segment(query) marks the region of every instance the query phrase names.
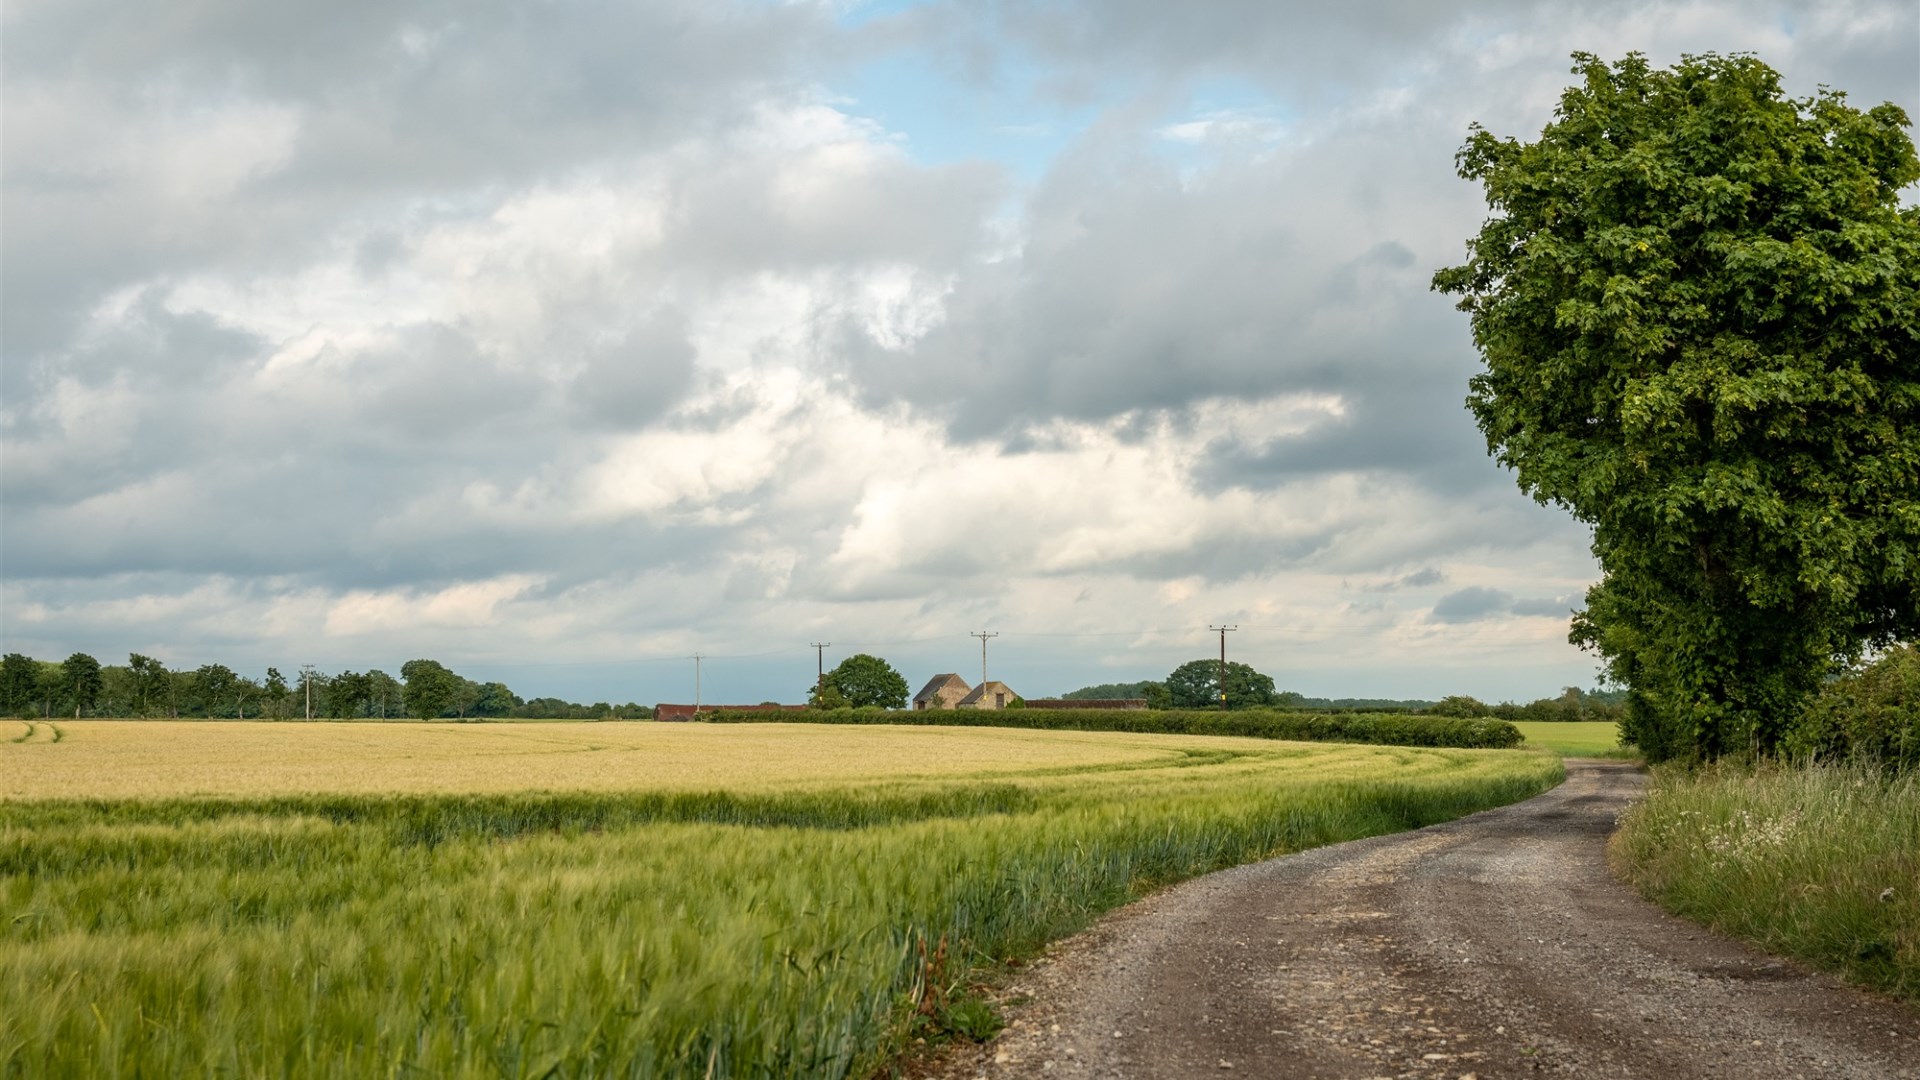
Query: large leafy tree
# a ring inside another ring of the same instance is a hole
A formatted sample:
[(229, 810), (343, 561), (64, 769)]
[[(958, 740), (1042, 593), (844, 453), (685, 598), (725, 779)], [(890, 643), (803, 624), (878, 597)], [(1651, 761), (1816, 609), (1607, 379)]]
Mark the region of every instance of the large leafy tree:
[(855, 654), (846, 658), (824, 676), (825, 686), (813, 697), (826, 699), (826, 691), (834, 691), (850, 706), (875, 706), (897, 709), (905, 708), (909, 692), (905, 678), (883, 659), (867, 654)]
[(452, 707), (461, 688), (461, 678), (435, 660), (417, 659), (402, 664), (401, 673), (404, 683), (403, 697), (408, 713), (418, 719), (429, 720), (439, 717)]
[(1824, 676), (1866, 649), (1920, 632), (1920, 210), (1899, 208), (1898, 192), (1920, 176), (1906, 115), (1889, 103), (1858, 111), (1834, 91), (1792, 100), (1774, 71), (1753, 57), (1698, 56), (1659, 70), (1635, 53), (1614, 65), (1577, 53), (1574, 85), (1537, 141), (1524, 143), (1475, 128), (1456, 159), (1462, 177), (1482, 182), (1494, 215), (1470, 242), (1468, 262), (1436, 273), (1434, 287), (1460, 296), (1486, 369), (1472, 380), (1468, 403), (1494, 455), (1538, 502), (1559, 504), (1593, 527), (1593, 549), (1605, 574), (1573, 621), (1572, 640), (1597, 651), (1629, 694), (1625, 734), (1655, 759), (1774, 750), (1789, 718)]
[[(1176, 708), (1199, 708), (1216, 707), (1221, 703), (1222, 667), (1219, 659), (1200, 659), (1183, 664), (1170, 673), (1164, 683), (1170, 706)], [(1224, 679), (1225, 701), (1229, 709), (1265, 706), (1278, 703), (1274, 680), (1244, 663), (1228, 661), (1225, 666)]]

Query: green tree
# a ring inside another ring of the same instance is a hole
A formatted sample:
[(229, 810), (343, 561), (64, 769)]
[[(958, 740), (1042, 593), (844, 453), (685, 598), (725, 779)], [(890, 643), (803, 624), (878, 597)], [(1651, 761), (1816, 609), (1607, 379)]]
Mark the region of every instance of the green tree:
[(62, 665), (64, 678), (64, 689), (75, 710), (74, 714), (77, 719), (83, 710), (92, 708), (101, 694), (104, 684), (100, 665), (97, 659), (88, 654), (77, 652), (70, 655)]
[(1472, 379), (1468, 403), (1494, 455), (1537, 501), (1559, 505), (1593, 528), (1593, 550), (1604, 573), (1573, 620), (1570, 639), (1602, 656), (1611, 680), (1630, 689), (1622, 732), (1653, 760), (1775, 750), (1785, 725), (1823, 678), (1864, 650), (1920, 633), (1920, 209), (1900, 209), (1897, 192), (1920, 177), (1906, 114), (1889, 103), (1858, 111), (1829, 89), (1805, 100), (1785, 97), (1776, 72), (1752, 57), (1697, 56), (1660, 71), (1636, 53), (1614, 65), (1576, 53), (1579, 76), (1537, 142), (1523, 143), (1475, 128), (1456, 158), (1461, 176), (1481, 182), (1494, 215), (1468, 244), (1468, 262), (1436, 273), (1434, 288), (1460, 296), (1486, 369)]
[(192, 699), (196, 707), (209, 717), (217, 716), (219, 711), (230, 698), (238, 680), (234, 672), (222, 664), (207, 664), (194, 671)]
[(807, 707), (815, 709), (838, 709), (851, 707), (851, 703), (832, 682), (823, 679), (808, 688)]
[(450, 710), (461, 687), (461, 678), (435, 660), (415, 659), (402, 665), (401, 674), (404, 681), (403, 697), (408, 713), (418, 719), (431, 720)]
[(368, 675), (346, 670), (330, 679), (327, 686), (325, 708), (327, 716), (337, 719), (350, 718), (359, 715), (368, 704), (371, 697), (371, 687)]
[[(1187, 662), (1170, 673), (1164, 682), (1171, 708), (1199, 708), (1218, 707), (1221, 700), (1221, 665), (1218, 659), (1204, 659)], [(1244, 663), (1229, 661), (1225, 666), (1225, 693), (1227, 708), (1234, 709), (1274, 705), (1278, 697), (1273, 680)]]
[(29, 715), (33, 713), (38, 686), (39, 664), (31, 658), (18, 652), (6, 654), (0, 658), (0, 696), (4, 701), (7, 713), (17, 715)]
[(1478, 699), (1467, 695), (1450, 695), (1445, 697), (1431, 707), (1428, 711), (1434, 715), (1458, 718), (1473, 718), (1491, 716), (1492, 708)]
[(151, 711), (166, 694), (167, 669), (162, 662), (149, 656), (133, 653), (129, 657), (128, 668), (131, 673), (138, 714), (143, 717), (151, 716)]
[(289, 685), (283, 674), (275, 667), (269, 666), (266, 671), (262, 686), (262, 695), (267, 713), (277, 719), (286, 719), (290, 713), (289, 704), (291, 693)]
[(495, 681), (479, 684), (476, 698), (470, 710), (474, 716), (498, 717), (509, 716), (513, 710), (524, 702), (503, 683)]
[(377, 711), (377, 715), (383, 719), (387, 717), (389, 705), (399, 703), (401, 691), (400, 683), (385, 672), (378, 669), (373, 669), (366, 673), (370, 703), (370, 708)]
[(824, 676), (824, 682), (853, 707), (871, 706), (898, 709), (906, 707), (909, 689), (904, 677), (883, 659), (867, 654), (855, 654), (846, 658)]

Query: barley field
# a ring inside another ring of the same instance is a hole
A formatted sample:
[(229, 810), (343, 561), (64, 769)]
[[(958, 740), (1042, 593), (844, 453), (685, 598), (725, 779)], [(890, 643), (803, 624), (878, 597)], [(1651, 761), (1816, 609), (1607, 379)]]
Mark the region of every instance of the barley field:
[(1168, 882), (1270, 854), (1437, 821), (1534, 794), (1560, 779), (1558, 760), (1542, 753), (1280, 743), (1271, 740), (991, 729), (623, 724), (419, 725), (41, 721), (0, 736), (0, 1075), (867, 1077), (914, 1039), (986, 1034), (994, 1018), (970, 989), (975, 973), (1084, 926), (1094, 915)]

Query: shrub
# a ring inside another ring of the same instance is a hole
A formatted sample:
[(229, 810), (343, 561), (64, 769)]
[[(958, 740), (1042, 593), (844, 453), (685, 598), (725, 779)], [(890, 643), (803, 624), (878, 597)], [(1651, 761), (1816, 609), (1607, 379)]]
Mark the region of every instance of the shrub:
[(1783, 738), (1783, 749), (1791, 756), (1814, 761), (1860, 761), (1880, 765), (1895, 772), (1920, 769), (1920, 650), (1910, 645), (1897, 647), (1867, 667), (1849, 673), (1828, 684), (1803, 710)]

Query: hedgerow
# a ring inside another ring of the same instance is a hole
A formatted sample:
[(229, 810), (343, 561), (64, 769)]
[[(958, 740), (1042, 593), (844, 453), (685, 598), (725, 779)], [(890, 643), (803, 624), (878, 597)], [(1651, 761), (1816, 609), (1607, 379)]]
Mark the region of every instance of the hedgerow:
[(717, 723), (798, 723), (969, 726), (1251, 737), (1287, 740), (1480, 749), (1518, 747), (1524, 739), (1520, 731), (1508, 721), (1390, 714), (1327, 714), (1269, 710), (1057, 710), (1031, 707), (1019, 710), (886, 710), (877, 708), (799, 711), (775, 714), (716, 711), (700, 714), (701, 721)]

